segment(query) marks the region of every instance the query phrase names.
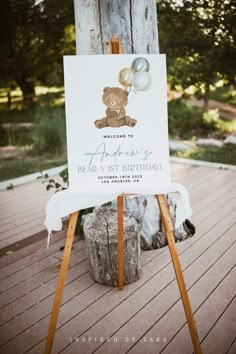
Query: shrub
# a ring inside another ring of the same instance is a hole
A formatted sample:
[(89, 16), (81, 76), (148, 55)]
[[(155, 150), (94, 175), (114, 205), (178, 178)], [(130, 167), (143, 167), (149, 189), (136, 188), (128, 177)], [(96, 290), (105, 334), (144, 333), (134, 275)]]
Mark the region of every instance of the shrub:
[(224, 85), (220, 87), (215, 87), (215, 89), (210, 91), (210, 98), (218, 101), (227, 103), (228, 104), (236, 105), (236, 89), (235, 85)]
[(21, 123), (34, 122), (35, 118), (35, 107), (31, 107), (31, 108), (20, 109), (4, 110), (0, 110), (0, 124), (8, 123), (12, 124), (17, 123)]
[(173, 100), (168, 103), (168, 112), (169, 132), (171, 136), (177, 136), (181, 138), (188, 139), (195, 135), (199, 135), (201, 128), (201, 123), (202, 111), (198, 109), (186, 106), (181, 99), (176, 99), (178, 100)]
[(34, 143), (33, 147), (35, 152), (61, 153), (65, 150), (66, 142), (66, 137), (65, 116), (64, 109), (60, 107), (39, 107), (36, 111), (36, 119), (34, 131)]
[(204, 137), (211, 133), (216, 132), (220, 118), (217, 110), (211, 110), (207, 112), (203, 112), (201, 109), (194, 107), (188, 106), (180, 99), (176, 99), (178, 100), (173, 100), (168, 103), (169, 120), (169, 130), (170, 136), (176, 136), (185, 139), (189, 139), (193, 137), (198, 136)]
[(33, 142), (32, 133), (32, 128), (24, 127), (18, 127), (18, 126), (14, 124), (10, 124), (8, 127), (4, 127), (4, 129), (0, 124), (0, 146), (12, 145), (19, 146), (31, 146)]
[(203, 113), (203, 120), (204, 124), (215, 129), (217, 129), (217, 125), (219, 121), (220, 118), (218, 109), (211, 109), (206, 112)]
[(174, 156), (183, 158), (187, 158), (196, 160), (200, 160), (214, 162), (227, 164), (236, 165), (236, 152), (235, 145), (231, 144), (226, 144), (221, 147), (211, 146), (206, 146), (196, 147), (190, 150), (172, 152), (171, 155)]
[(0, 146), (3, 146), (8, 145), (8, 138), (5, 130), (0, 123)]

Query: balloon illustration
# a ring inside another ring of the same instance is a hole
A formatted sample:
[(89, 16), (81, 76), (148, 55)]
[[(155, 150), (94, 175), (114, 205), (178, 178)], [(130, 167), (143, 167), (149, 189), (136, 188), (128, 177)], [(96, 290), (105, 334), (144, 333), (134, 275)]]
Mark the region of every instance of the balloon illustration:
[(121, 70), (119, 74), (119, 81), (123, 86), (127, 87), (131, 87), (133, 78), (134, 72), (131, 68), (125, 68)]
[(142, 71), (148, 72), (150, 68), (150, 65), (147, 59), (142, 57), (139, 57), (135, 59), (134, 60), (131, 66), (131, 68), (136, 72), (144, 72)]
[(145, 71), (139, 71), (141, 72), (136, 72), (133, 78), (132, 84), (136, 91), (145, 91), (149, 89), (151, 85), (152, 79), (151, 81), (151, 77), (149, 73)]

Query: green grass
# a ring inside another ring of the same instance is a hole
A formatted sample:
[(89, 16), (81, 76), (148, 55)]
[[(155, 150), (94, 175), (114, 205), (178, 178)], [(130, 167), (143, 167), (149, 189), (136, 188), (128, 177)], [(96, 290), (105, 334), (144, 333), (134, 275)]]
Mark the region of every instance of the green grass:
[(64, 155), (50, 155), (32, 156), (28, 156), (24, 158), (15, 160), (0, 160), (0, 181), (2, 181), (14, 178), (33, 173), (42, 171), (47, 169), (65, 164), (67, 161), (65, 153)]
[(227, 144), (220, 147), (207, 146), (201, 147), (196, 147), (190, 150), (172, 152), (170, 156), (173, 156), (198, 160), (221, 163), (227, 164), (236, 165), (236, 150), (235, 145), (231, 144)]

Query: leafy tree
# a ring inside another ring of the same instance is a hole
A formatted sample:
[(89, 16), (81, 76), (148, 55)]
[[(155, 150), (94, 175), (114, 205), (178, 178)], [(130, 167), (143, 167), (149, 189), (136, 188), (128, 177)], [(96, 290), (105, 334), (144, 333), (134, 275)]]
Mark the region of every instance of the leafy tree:
[[(0, 23), (1, 45), (2, 48), (0, 56), (0, 65), (1, 81), (7, 83), (14, 80), (21, 88), (23, 95), (34, 94), (34, 86), (32, 73), (35, 69), (35, 62), (37, 58), (35, 51), (35, 43), (40, 39), (35, 37), (33, 23), (37, 22), (38, 16), (37, 17), (38, 6), (34, 7), (34, 1), (25, 0), (21, 1), (5, 1), (1, 3), (1, 16)], [(29, 23), (31, 24), (29, 29)]]
[(63, 81), (62, 68), (62, 56), (68, 54), (75, 54), (75, 37), (74, 14), (73, 0), (66, 1), (64, 0), (44, 0), (40, 2), (42, 16), (40, 23), (43, 40), (42, 38), (39, 58), (40, 64), (38, 68), (38, 76), (41, 81), (48, 85), (52, 79), (54, 84), (62, 85)]
[[(34, 91), (36, 82), (47, 83), (49, 78), (53, 72), (57, 72), (57, 79), (54, 84), (62, 83), (62, 55), (68, 53), (73, 54), (75, 51), (75, 43), (73, 34), (74, 30), (73, 24), (74, 20), (73, 15), (73, 1), (51, 0), (10, 0), (1, 2), (0, 15), (0, 38), (1, 42), (0, 65), (0, 78), (2, 85), (8, 85), (15, 82), (21, 88), (24, 98), (32, 99), (35, 93)], [(68, 43), (67, 38), (69, 29), (71, 35)]]
[(219, 79), (223, 79), (230, 83), (235, 83), (235, 77), (234, 62), (236, 55), (236, 30), (234, 25), (236, 12), (236, 7), (231, 0), (206, 0), (184, 1), (165, 0), (157, 2), (159, 24), (160, 44), (161, 51), (167, 53), (169, 76), (172, 85), (180, 84), (184, 88), (194, 84), (197, 89), (197, 92), (202, 94), (204, 98), (206, 108), (208, 104), (210, 85), (216, 83)]

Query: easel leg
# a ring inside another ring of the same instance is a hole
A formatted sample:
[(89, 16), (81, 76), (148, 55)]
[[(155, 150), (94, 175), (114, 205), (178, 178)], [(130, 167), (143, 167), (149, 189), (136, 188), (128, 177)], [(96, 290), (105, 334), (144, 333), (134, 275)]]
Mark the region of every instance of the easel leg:
[[(124, 197), (120, 195), (117, 199), (118, 219), (118, 284), (119, 290), (122, 290), (124, 285), (124, 281), (123, 252), (123, 205)], [(124, 54), (124, 50), (121, 41), (122, 40), (118, 37), (114, 37), (110, 39), (109, 44), (107, 50), (107, 54)]]
[(54, 337), (59, 311), (60, 306), (63, 293), (66, 276), (69, 263), (72, 245), (74, 237), (75, 229), (78, 217), (79, 211), (78, 211), (71, 214), (68, 228), (67, 233), (65, 245), (63, 257), (60, 270), (55, 296), (48, 330), (48, 334), (46, 342), (44, 354), (50, 354), (51, 352)]
[(123, 251), (124, 253), (123, 246), (123, 208), (124, 198), (123, 196), (119, 196), (117, 199), (117, 205), (118, 229), (118, 284), (119, 290), (122, 290), (124, 285), (124, 278), (123, 259)]
[(182, 271), (180, 262), (175, 243), (173, 232), (174, 229), (170, 215), (168, 205), (166, 199), (164, 195), (156, 195), (157, 199), (165, 231), (172, 260), (177, 280), (182, 300), (190, 332), (194, 349), (196, 354), (202, 354), (202, 352), (195, 323), (194, 320), (190, 303)]

